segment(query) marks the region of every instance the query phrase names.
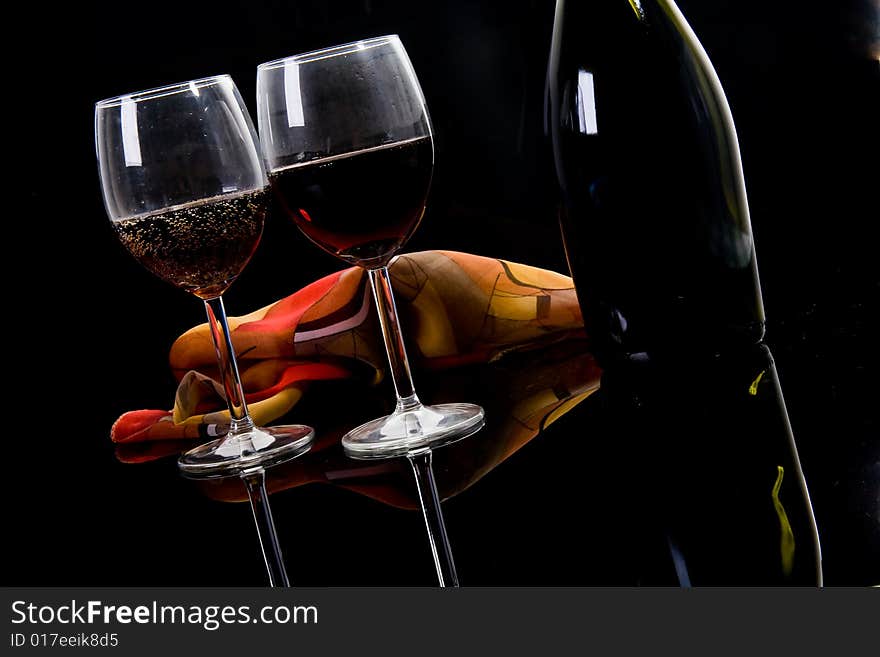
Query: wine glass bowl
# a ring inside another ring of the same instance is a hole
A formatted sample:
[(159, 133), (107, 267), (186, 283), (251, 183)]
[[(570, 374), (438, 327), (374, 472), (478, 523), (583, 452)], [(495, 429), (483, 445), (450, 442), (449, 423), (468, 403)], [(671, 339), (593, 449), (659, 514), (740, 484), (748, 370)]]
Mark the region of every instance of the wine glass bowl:
[(260, 64), (257, 77), (258, 123), (271, 186), (281, 208), (310, 240), (339, 259), (367, 269), (375, 299), (397, 397), (395, 413), (356, 427), (341, 439), (348, 456), (364, 459), (400, 456), (435, 448), (473, 434), (484, 425), (484, 413), (479, 406), (463, 403), (424, 406), (416, 395), (400, 330), (387, 265), (417, 228), (424, 214), (434, 163), (433, 131), (422, 90), (406, 51), (396, 34), (346, 44)]
[(350, 263), (368, 268), (383, 267), (416, 229), (422, 217), (431, 180), (434, 153), (431, 124), (414, 71), (397, 36), (369, 39), (261, 64), (257, 71), (258, 117), (271, 183), (282, 208), (308, 238), (330, 253)]

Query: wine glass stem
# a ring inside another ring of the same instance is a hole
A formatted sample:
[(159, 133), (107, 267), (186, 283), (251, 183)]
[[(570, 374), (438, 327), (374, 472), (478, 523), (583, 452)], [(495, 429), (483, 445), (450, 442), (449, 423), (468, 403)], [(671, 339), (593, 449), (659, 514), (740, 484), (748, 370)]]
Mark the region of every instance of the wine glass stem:
[(230, 417), (230, 423), (229, 438), (235, 438), (250, 431), (254, 426), (249, 414), (242, 387), (222, 297), (218, 296), (211, 299), (204, 300), (209, 325), (213, 341), (222, 383), (227, 400)]
[(421, 404), (416, 394), (396, 309), (388, 268), (383, 267), (368, 270), (369, 277), (377, 309), (397, 399), (396, 411), (401, 412), (418, 408)]
[[(378, 313), (387, 355), (397, 397), (396, 412), (405, 412), (422, 406), (416, 394), (394, 299), (388, 267), (368, 269), (369, 277)], [(445, 526), (432, 466), (432, 452), (428, 448), (408, 455), (415, 478), (420, 502), (439, 581), (440, 587), (458, 587), (459, 583)]]
[(427, 449), (408, 455), (416, 481), (420, 502), (439, 581), (440, 587), (458, 587), (459, 583), (442, 513), (439, 495), (437, 489), (432, 467), (432, 452)]
[(268, 494), (265, 483), (265, 471), (261, 466), (241, 472), (241, 478), (247, 489), (262, 551), (271, 587), (289, 587), (290, 583), (286, 572), (268, 499)]
[[(230, 417), (230, 428), (225, 441), (236, 440), (242, 452), (254, 449), (248, 434), (255, 426), (249, 414), (240, 378), (222, 297), (204, 300), (221, 378), (227, 400)], [(289, 586), (265, 485), (265, 474), (262, 467), (244, 470), (240, 475), (247, 489), (271, 586)]]

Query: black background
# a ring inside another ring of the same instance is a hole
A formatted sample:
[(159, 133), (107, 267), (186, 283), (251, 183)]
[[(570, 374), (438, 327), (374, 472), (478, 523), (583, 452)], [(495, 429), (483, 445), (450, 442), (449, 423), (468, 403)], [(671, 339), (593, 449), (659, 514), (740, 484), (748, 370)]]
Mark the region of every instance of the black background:
[[(102, 207), (94, 157), (93, 103), (100, 98), (222, 72), (231, 73), (254, 113), (255, 67), (261, 61), (388, 32), (400, 34), (420, 78), (436, 130), (437, 161), (428, 214), (408, 249), (458, 249), (566, 271), (554, 213), (552, 166), (543, 157), (542, 94), (552, 18), (552, 2), (387, 1), (254, 2), (97, 3), (90, 12), (32, 7), (15, 22), (26, 42), (6, 94), (5, 132), (12, 138), (7, 162), (21, 177), (8, 191), (14, 202), (6, 217), (6, 408), (3, 584), (24, 585), (260, 585), (264, 579), (248, 508), (206, 500), (177, 475), (173, 459), (137, 466), (117, 463), (107, 434), (112, 421), (127, 409), (169, 407), (174, 389), (166, 352), (178, 334), (204, 319), (200, 303), (143, 272), (116, 241)], [(880, 584), (880, 483), (876, 341), (880, 282), (876, 261), (878, 166), (878, 17), (870, 0), (789, 4), (743, 1), (682, 0), (679, 4), (705, 46), (727, 91), (739, 134), (768, 320), (767, 340), (775, 355), (818, 520), (828, 585)], [(444, 505), (464, 584), (592, 584), (602, 566), (583, 562), (578, 553), (582, 518), (598, 500), (583, 499), (562, 420), (556, 433), (532, 442), (472, 488)], [(291, 576), (302, 585), (433, 584), (434, 576), (420, 517), (326, 485), (282, 492), (272, 499)], [(226, 297), (230, 314), (241, 314), (268, 303), (341, 266), (282, 222), (273, 220), (253, 261)]]

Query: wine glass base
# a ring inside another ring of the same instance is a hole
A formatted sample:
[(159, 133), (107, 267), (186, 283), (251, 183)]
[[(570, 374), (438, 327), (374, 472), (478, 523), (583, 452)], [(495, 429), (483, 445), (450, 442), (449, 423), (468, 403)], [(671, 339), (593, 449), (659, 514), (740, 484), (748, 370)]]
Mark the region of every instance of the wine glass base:
[(394, 413), (388, 416), (368, 422), (347, 433), (341, 440), (346, 456), (357, 459), (386, 459), (438, 448), (465, 438), (479, 431), (485, 424), (484, 411), (480, 406), (466, 403), (450, 403), (430, 406), (420, 406), (411, 410)]
[(214, 478), (240, 476), (245, 471), (258, 467), (269, 467), (296, 458), (310, 449), (314, 436), (314, 429), (304, 425), (280, 425), (269, 427), (258, 427), (233, 439), (219, 439), (192, 449), (181, 456), (178, 460), (179, 469), (188, 478)]

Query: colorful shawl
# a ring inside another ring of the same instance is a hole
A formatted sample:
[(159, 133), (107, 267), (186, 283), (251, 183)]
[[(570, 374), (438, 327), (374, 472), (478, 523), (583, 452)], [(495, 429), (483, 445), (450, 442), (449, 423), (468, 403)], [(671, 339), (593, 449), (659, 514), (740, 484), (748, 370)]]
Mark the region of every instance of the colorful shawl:
[[(557, 273), (507, 261), (451, 251), (427, 251), (398, 256), (389, 268), (418, 389), (433, 389), (430, 383), (455, 381), (455, 373), (496, 366), (512, 353), (539, 353), (553, 343), (579, 344), (563, 364), (553, 366), (545, 388), (530, 391), (530, 383), (547, 375), (542, 360), (530, 360), (536, 379), (527, 371), (507, 375), (506, 380), (519, 380), (524, 394), (505, 393), (510, 402), (503, 412), (517, 419), (501, 442), (508, 446), (490, 460), (498, 463), (539, 432), (548, 419), (555, 419), (597, 388), (600, 370), (587, 352), (581, 317), (571, 279)], [(342, 386), (368, 392), (384, 379), (387, 363), (366, 274), (361, 268), (348, 268), (325, 277), (282, 299), (244, 316), (228, 318), (249, 408), (256, 423), (295, 422), (305, 397), (312, 396), (313, 405)], [(172, 344), (169, 361), (178, 383), (172, 410), (138, 410), (125, 413), (112, 425), (111, 436), (121, 461), (140, 462), (175, 453), (225, 432), (228, 419), (223, 392), (217, 377), (215, 354), (207, 323), (186, 331)], [(312, 452), (334, 445), (349, 426), (329, 428), (329, 420)], [(487, 415), (488, 426), (504, 427), (508, 419)], [(424, 402), (481, 400), (454, 398), (446, 399), (422, 398)], [(564, 386), (554, 380), (562, 376), (575, 377)], [(511, 431), (520, 437), (509, 441)]]

